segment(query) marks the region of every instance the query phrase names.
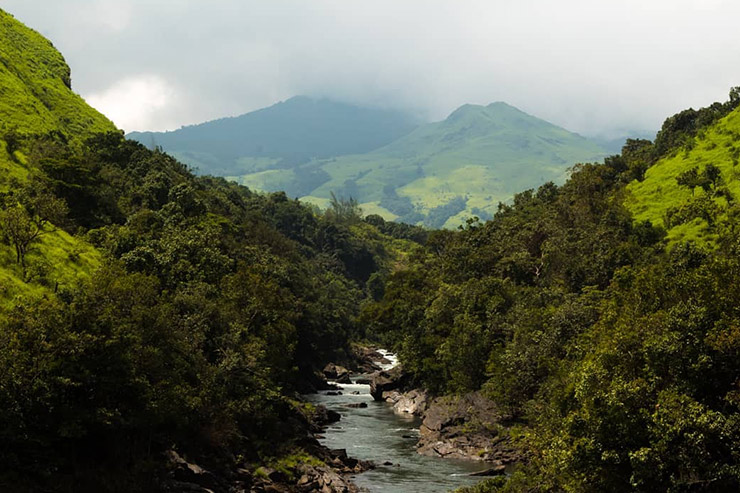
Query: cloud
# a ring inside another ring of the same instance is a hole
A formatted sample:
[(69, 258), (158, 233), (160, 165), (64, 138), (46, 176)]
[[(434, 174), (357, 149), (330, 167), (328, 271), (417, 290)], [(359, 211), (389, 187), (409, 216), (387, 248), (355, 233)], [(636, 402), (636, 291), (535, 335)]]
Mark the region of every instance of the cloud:
[(666, 116), (690, 106), (698, 107), (726, 97), (729, 87), (740, 84), (740, 33), (734, 23), (740, 13), (740, 3), (727, 0), (559, 0), (465, 0), (376, 0), (368, 3), (343, 0), (211, 0), (96, 0), (0, 0), (0, 6), (51, 38), (72, 65), (74, 88), (86, 97), (97, 96), (141, 73), (158, 77), (173, 89), (167, 102), (129, 121), (140, 129), (164, 129), (257, 109), (297, 94), (325, 96), (357, 103), (405, 108), (438, 120), (463, 103), (486, 103), (502, 99), (533, 114), (584, 134), (613, 134), (625, 129), (656, 129)]
[(173, 127), (177, 122), (169, 122), (162, 119), (167, 117), (169, 106), (177, 99), (174, 88), (158, 75), (142, 75), (124, 78), (101, 92), (89, 94), (86, 99), (88, 103), (106, 115), (120, 128), (125, 130), (151, 127)]

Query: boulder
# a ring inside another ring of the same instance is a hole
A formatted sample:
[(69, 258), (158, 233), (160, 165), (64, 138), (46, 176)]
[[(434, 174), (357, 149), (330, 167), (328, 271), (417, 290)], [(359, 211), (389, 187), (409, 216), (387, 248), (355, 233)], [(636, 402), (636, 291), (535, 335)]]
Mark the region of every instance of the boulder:
[(183, 458), (174, 450), (168, 450), (165, 454), (170, 465), (172, 476), (177, 483), (193, 485), (193, 489), (189, 491), (198, 491), (198, 488), (208, 490), (217, 489), (221, 486), (222, 481), (213, 474), (195, 463), (188, 462)]
[(338, 412), (328, 409), (324, 406), (320, 405), (317, 405), (314, 412), (313, 418), (314, 422), (320, 426), (324, 426), (333, 423), (340, 421), (341, 416)]
[(423, 415), (423, 421), (419, 430), (420, 436), (416, 451), (423, 455), (494, 462), (497, 466), (522, 461), (524, 457), (519, 444), (507, 432), (503, 423), (509, 418), (503, 415), (495, 403), (478, 392), (461, 395), (437, 398), (426, 404), (427, 408)]
[(419, 416), (423, 414), (428, 405), (428, 396), (426, 392), (422, 390), (417, 389), (395, 396), (394, 405), (394, 411), (400, 414), (410, 414)]
[(327, 379), (336, 381), (338, 383), (351, 384), (352, 382), (350, 378), (350, 371), (342, 366), (337, 365), (333, 363), (328, 363), (324, 368), (322, 372), (325, 378)]
[(340, 384), (351, 384), (353, 383), (350, 376), (350, 373), (347, 371), (346, 373), (342, 373), (338, 375), (335, 381)]
[(383, 393), (400, 389), (406, 379), (402, 371), (401, 367), (396, 367), (390, 370), (375, 372), (370, 377), (370, 392), (374, 399), (380, 401), (385, 400)]

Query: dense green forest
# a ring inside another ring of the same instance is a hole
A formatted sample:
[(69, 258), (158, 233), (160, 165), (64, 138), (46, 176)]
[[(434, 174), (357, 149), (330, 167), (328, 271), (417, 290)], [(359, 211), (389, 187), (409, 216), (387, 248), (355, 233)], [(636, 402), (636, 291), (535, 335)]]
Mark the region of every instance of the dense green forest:
[[(366, 283), (400, 265), (410, 242), (423, 239), (424, 232), (415, 227), (363, 221), (355, 202), (336, 200), (324, 214), (278, 193), (262, 195), (220, 178), (197, 177), (171, 156), (129, 140), (70, 90), (68, 67), (51, 44), (1, 11), (3, 86), (18, 89), (2, 101), (0, 201), (0, 417), (0, 489), (7, 491), (153, 491), (166, 466), (161, 453), (174, 449), (215, 469), (252, 468), (284, 456), (303, 457), (299, 441), (306, 438), (311, 410), (296, 400), (299, 391), (312, 391), (317, 367), (349, 359), (350, 341), (362, 337), (356, 314), (367, 295)], [(26, 111), (38, 104), (44, 111)]]
[(39, 149), (28, 160), (33, 171), (25, 183), (16, 182), (2, 196), (0, 227), (9, 246), (16, 247), (29, 239), (24, 234), (61, 227), (97, 249), (101, 265), (80, 282), (60, 286), (44, 264), (43, 255), (25, 258), (35, 246), (33, 237), (10, 266), (39, 292), (16, 297), (0, 315), (0, 405), (2, 441), (0, 484), (50, 488), (53, 483), (59, 491), (85, 484), (132, 490), (154, 475), (158, 454), (173, 446), (197, 456), (234, 457), (258, 463), (268, 456), (289, 452), (291, 440), (301, 436), (284, 422), (298, 410), (291, 395), (311, 389), (313, 372), (330, 361), (348, 360), (349, 340), (361, 337), (355, 318), (369, 277), (389, 270), (408, 240), (396, 240), (360, 219), (353, 205), (339, 202), (322, 216), (282, 194), (260, 195), (222, 179), (196, 178), (174, 159), (110, 132), (93, 137), (73, 151), (60, 135), (26, 136), (21, 144)]
[[(364, 307), (362, 316), (372, 333), (400, 351), (401, 360), (419, 384), (440, 393), (459, 393), (481, 389), (507, 409), (512, 432), (524, 435), (532, 460), (507, 479), (491, 480), (469, 491), (736, 491), (740, 486), (740, 412), (738, 397), (740, 370), (737, 303), (740, 280), (738, 209), (728, 186), (720, 198), (726, 202), (700, 218), (716, 238), (711, 242), (674, 242), (660, 223), (634, 220), (625, 204), (632, 205), (635, 191), (657, 165), (695, 148), (704, 136), (720, 131), (739, 116), (734, 89), (729, 102), (669, 117), (655, 141), (629, 140), (621, 153), (598, 164), (579, 164), (563, 187), (550, 184), (516, 195), (512, 204), (501, 204), (494, 218), (484, 224), (472, 221), (460, 232), (437, 231), (411, 256), (408, 268), (394, 273), (385, 282), (383, 299)], [(696, 176), (714, 176), (705, 189), (713, 193), (724, 173), (713, 171), (709, 162)], [(677, 173), (672, 180), (682, 183), (686, 178)], [(726, 163), (718, 162), (715, 169), (725, 169)]]
[(428, 230), (363, 214), (356, 201), (333, 198), (324, 212), (279, 193), (262, 194), (221, 178), (197, 176), (172, 156), (130, 140), (71, 91), (70, 71), (52, 44), (0, 11), (0, 81), (4, 90), (0, 102), (0, 488), (5, 491), (158, 491), (167, 465), (162, 455), (173, 450), (216, 471), (249, 470), (281, 461), (315, 461), (304, 448), (314, 408), (299, 400), (317, 384), (316, 371), (327, 363), (350, 361), (352, 343), (369, 340), (397, 351), (410, 382), (435, 396), (480, 391), (497, 403), (505, 416), (501, 432), (521, 438), (528, 459), (512, 473), (468, 489), (476, 492), (737, 491), (740, 486), (740, 208), (736, 201), (738, 89), (731, 90), (729, 101), (669, 117), (654, 141), (629, 139), (621, 153), (602, 162), (577, 164), (564, 185), (549, 183), (502, 203), (488, 222), (472, 218), (458, 230)]

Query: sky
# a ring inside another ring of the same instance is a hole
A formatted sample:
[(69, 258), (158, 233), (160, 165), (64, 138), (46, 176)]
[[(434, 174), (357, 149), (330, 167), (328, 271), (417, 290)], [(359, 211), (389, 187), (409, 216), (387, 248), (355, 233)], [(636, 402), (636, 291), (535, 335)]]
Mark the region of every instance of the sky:
[(0, 0), (0, 7), (50, 39), (71, 65), (73, 89), (125, 130), (172, 130), (181, 126), (252, 111), (296, 95), (320, 96), (361, 105), (405, 109), (429, 120), (439, 120), (464, 103), (485, 104), (502, 100), (534, 115), (585, 135), (613, 137), (632, 131), (657, 130), (666, 117), (688, 107), (696, 108), (727, 99), (729, 88), (740, 84), (740, 2), (733, 0), (368, 0)]

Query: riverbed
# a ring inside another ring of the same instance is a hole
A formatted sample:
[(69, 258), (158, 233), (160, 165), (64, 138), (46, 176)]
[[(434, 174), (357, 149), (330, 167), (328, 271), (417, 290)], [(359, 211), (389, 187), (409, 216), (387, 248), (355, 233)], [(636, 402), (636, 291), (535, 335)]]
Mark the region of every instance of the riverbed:
[[(471, 473), (487, 469), (486, 465), (478, 462), (436, 458), (419, 455), (415, 450), (421, 421), (418, 417), (396, 414), (389, 403), (374, 401), (369, 391), (369, 384), (339, 384), (342, 395), (327, 395), (326, 391), (306, 397), (310, 402), (321, 404), (341, 414), (341, 420), (329, 426), (320, 440), (322, 444), (332, 449), (346, 449), (348, 455), (357, 459), (373, 461), (377, 467), (373, 470), (352, 477), (353, 482), (366, 490), (396, 493), (421, 493), (444, 492), (480, 481), (481, 477), (470, 477)], [(390, 362), (383, 365), (386, 370), (395, 364), (395, 356), (384, 352)], [(365, 403), (367, 408), (354, 408), (347, 405)], [(353, 382), (362, 376), (352, 376)]]

